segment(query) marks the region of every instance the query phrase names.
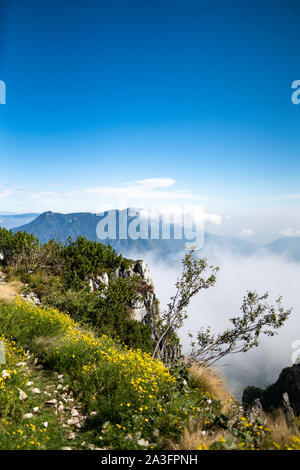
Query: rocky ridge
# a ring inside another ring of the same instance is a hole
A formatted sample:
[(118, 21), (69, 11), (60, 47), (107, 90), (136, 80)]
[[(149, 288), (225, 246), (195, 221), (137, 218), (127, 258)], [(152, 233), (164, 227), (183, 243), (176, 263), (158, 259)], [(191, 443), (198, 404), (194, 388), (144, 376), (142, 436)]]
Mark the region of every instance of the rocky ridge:
[(282, 370), (276, 382), (268, 387), (264, 390), (254, 387), (249, 386), (244, 390), (242, 399), (244, 407), (247, 408), (259, 405), (263, 411), (268, 411), (280, 408), (284, 411), (287, 423), (292, 422), (293, 420), (293, 416), (300, 416), (300, 363), (296, 363)]

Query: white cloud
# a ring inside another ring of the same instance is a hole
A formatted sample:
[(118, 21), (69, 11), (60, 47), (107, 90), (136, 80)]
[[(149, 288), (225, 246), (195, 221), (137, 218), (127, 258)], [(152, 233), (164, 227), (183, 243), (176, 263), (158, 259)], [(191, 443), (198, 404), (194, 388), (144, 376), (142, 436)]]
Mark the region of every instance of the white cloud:
[(296, 230), (290, 227), (287, 227), (287, 228), (279, 230), (279, 233), (284, 236), (287, 237), (300, 236), (300, 230)]
[(300, 194), (296, 194), (298, 193), (294, 194), (286, 194), (275, 196), (271, 196), (265, 197), (262, 199), (275, 200), (280, 200), (284, 201), (299, 200), (300, 198)]
[(241, 235), (246, 237), (250, 237), (254, 235), (254, 231), (251, 229), (243, 229), (241, 233)]
[(136, 183), (146, 188), (151, 190), (152, 189), (164, 187), (168, 187), (174, 185), (177, 181), (171, 178), (150, 178), (142, 180), (136, 181)]
[(152, 178), (148, 179), (140, 180), (132, 183), (127, 183), (123, 186), (101, 186), (73, 192), (73, 196), (77, 194), (81, 196), (85, 193), (91, 196), (99, 197), (100, 195), (108, 197), (108, 196), (121, 199), (127, 198), (131, 200), (129, 205), (137, 206), (135, 201), (146, 200), (175, 200), (173, 199), (182, 200), (192, 200), (207, 199), (189, 191), (183, 191), (171, 189), (165, 190), (177, 182), (171, 178)]
[(199, 230), (204, 228), (203, 225), (205, 223), (210, 223), (216, 225), (220, 225), (224, 218), (220, 215), (206, 212), (203, 206), (199, 204), (162, 204), (154, 205), (152, 203), (151, 208), (142, 210), (142, 215), (147, 218), (151, 218), (155, 219), (161, 216), (169, 217), (173, 220), (175, 224), (177, 223), (181, 224), (183, 220), (189, 218), (195, 222)]
[(0, 198), (7, 198), (13, 195), (14, 193), (14, 191), (3, 185), (0, 185)]
[[(148, 208), (168, 206), (175, 201), (180, 204), (192, 203), (196, 205), (202, 200), (208, 199), (198, 194), (188, 190), (177, 190), (173, 187), (177, 182), (171, 178), (163, 177), (161, 178), (150, 178), (128, 183), (118, 186), (101, 186), (69, 191), (60, 191), (56, 189), (39, 189), (28, 187), (8, 187), (4, 185), (0, 185), (0, 199), (3, 204), (5, 210), (9, 209), (15, 211), (17, 207), (19, 212), (23, 210), (27, 211), (42, 212), (46, 210), (51, 210), (63, 212), (85, 211), (98, 212), (105, 210), (114, 208), (123, 209), (127, 207), (139, 207)], [(222, 220), (221, 216), (214, 214), (207, 214), (203, 215), (204, 212), (202, 208), (201, 218), (216, 224), (220, 224)]]

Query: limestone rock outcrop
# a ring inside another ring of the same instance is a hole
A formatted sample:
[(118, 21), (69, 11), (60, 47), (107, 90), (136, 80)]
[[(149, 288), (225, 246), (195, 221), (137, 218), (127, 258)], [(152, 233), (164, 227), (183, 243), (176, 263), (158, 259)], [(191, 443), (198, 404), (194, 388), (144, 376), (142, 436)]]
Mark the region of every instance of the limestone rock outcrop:
[[(132, 262), (127, 268), (117, 268), (113, 275), (119, 278), (136, 278), (138, 282), (136, 288), (139, 298), (132, 300), (129, 306), (130, 314), (132, 318), (146, 325), (150, 325), (153, 345), (156, 343), (160, 335), (160, 330), (157, 323), (159, 316), (158, 300), (156, 296), (148, 265), (142, 260)], [(158, 353), (158, 357), (165, 362), (173, 363), (181, 354), (180, 343), (175, 341), (171, 344), (166, 344), (162, 345)], [(104, 272), (99, 275), (88, 279), (89, 285), (92, 292), (102, 289), (102, 294), (105, 298), (105, 290), (109, 285), (110, 280), (107, 272)]]
[[(133, 300), (130, 305), (132, 318), (145, 324), (151, 323), (157, 311), (158, 301), (155, 294), (152, 280), (150, 274), (149, 266), (142, 260), (134, 261), (128, 268), (117, 268), (113, 275), (119, 278), (131, 278), (136, 277), (140, 282), (138, 287), (139, 299), (137, 300)], [(88, 279), (91, 292), (96, 292), (104, 287), (104, 291), (103, 295), (105, 296), (105, 290), (108, 286), (110, 282), (108, 272), (103, 272), (100, 274)]]

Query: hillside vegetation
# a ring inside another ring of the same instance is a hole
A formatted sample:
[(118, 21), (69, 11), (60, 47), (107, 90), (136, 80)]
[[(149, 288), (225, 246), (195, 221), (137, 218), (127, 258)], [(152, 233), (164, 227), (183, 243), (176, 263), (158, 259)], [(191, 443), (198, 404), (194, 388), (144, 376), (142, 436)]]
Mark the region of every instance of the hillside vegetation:
[[(66, 214), (56, 213), (48, 211), (40, 215), (29, 223), (13, 228), (13, 232), (24, 231), (37, 237), (41, 242), (45, 243), (52, 239), (63, 243), (67, 242), (69, 237), (75, 240), (78, 236), (82, 236), (92, 241), (101, 241), (97, 235), (97, 227), (100, 222), (109, 218), (109, 217), (116, 221), (116, 232), (114, 238), (109, 238), (102, 240), (105, 245), (109, 244), (119, 253), (125, 254), (137, 252), (141, 254), (146, 253), (171, 261), (185, 250), (186, 243), (194, 243), (194, 240), (185, 237), (185, 233), (182, 233), (182, 238), (175, 238), (175, 228), (174, 223), (161, 220), (159, 222), (159, 238), (150, 238), (152, 237), (134, 239), (129, 236), (125, 238), (120, 238), (120, 233), (130, 233), (130, 228), (131, 224), (135, 225), (139, 216), (139, 211), (127, 209), (121, 211), (108, 211), (102, 214), (84, 213), (72, 213)], [(255, 253), (257, 249), (255, 245), (247, 241), (235, 237), (215, 235), (206, 231), (203, 233), (204, 241), (204, 247), (213, 250), (217, 249), (242, 255), (250, 255)], [(166, 231), (168, 225), (170, 229), (170, 238), (165, 240), (162, 236), (162, 229), (163, 223)], [(149, 217), (147, 232), (151, 234), (151, 221)]]
[[(25, 286), (23, 294), (34, 292), (43, 304), (57, 308), (70, 314), (72, 318), (96, 329), (98, 333), (104, 333), (114, 337), (132, 347), (140, 347), (150, 353), (152, 346), (150, 328), (131, 318), (129, 312), (131, 303), (140, 297), (137, 287), (138, 279), (126, 278), (119, 278), (114, 274), (117, 268), (124, 269), (129, 266), (130, 261), (117, 254), (111, 247), (79, 237), (74, 241), (70, 240), (64, 245), (53, 240), (45, 244), (41, 244), (37, 238), (25, 232), (13, 233), (4, 229), (0, 229), (0, 249), (4, 258), (3, 263), (9, 281), (21, 281)], [(108, 288), (103, 284), (97, 292), (92, 293), (89, 284), (90, 279), (106, 271), (111, 279)]]
[[(144, 334), (147, 328), (128, 317), (127, 300), (135, 293), (134, 285), (113, 278), (114, 269), (129, 263), (108, 247), (80, 238), (63, 246), (52, 241), (43, 246), (33, 237), (24, 233), (14, 234), (1, 229), (0, 236), (0, 251), (3, 255), (3, 270), (10, 282), (17, 279), (42, 297), (44, 306), (36, 305), (18, 296), (14, 301), (0, 301), (1, 340), (6, 344), (6, 362), (0, 366), (0, 449), (163, 449), (253, 449), (300, 448), (297, 428), (279, 443), (274, 438), (276, 426), (271, 421), (268, 426), (258, 419), (252, 420), (245, 416), (239, 404), (235, 402), (212, 371), (195, 363), (191, 366), (181, 361), (171, 367), (151, 357), (151, 337)], [(86, 277), (102, 271), (109, 272), (113, 280), (111, 292), (92, 293), (88, 291)], [(56, 296), (63, 308), (54, 308)], [(127, 322), (126, 328), (117, 322)], [(109, 309), (104, 307), (108, 297)], [(71, 297), (77, 293), (76, 302)], [(134, 341), (139, 344), (132, 347)]]

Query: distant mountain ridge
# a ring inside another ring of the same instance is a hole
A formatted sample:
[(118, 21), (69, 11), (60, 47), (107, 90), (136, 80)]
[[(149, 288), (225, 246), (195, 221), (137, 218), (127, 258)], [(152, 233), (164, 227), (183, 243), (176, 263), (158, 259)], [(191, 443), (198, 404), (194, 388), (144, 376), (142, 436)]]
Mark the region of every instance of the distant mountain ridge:
[(300, 237), (282, 237), (268, 244), (265, 248), (270, 252), (276, 255), (285, 257), (288, 261), (292, 261), (300, 263)]
[[(185, 250), (186, 244), (191, 241), (187, 239), (174, 239), (174, 224), (170, 224), (171, 239), (164, 239), (160, 237), (159, 239), (140, 239), (134, 240), (130, 238), (123, 239), (119, 238), (114, 239), (110, 238), (103, 240), (98, 238), (96, 231), (98, 223), (110, 213), (108, 212), (102, 214), (84, 213), (78, 213), (62, 214), (49, 211), (40, 215), (29, 223), (18, 227), (14, 228), (12, 232), (25, 231), (34, 235), (43, 243), (48, 242), (52, 238), (59, 242), (65, 243), (69, 237), (75, 240), (77, 236), (81, 235), (92, 241), (99, 241), (105, 244), (109, 244), (119, 253), (126, 255), (133, 252), (141, 253), (152, 252), (158, 256), (175, 255)], [(205, 249), (214, 247), (241, 254), (248, 255), (254, 253), (256, 249), (255, 245), (243, 240), (234, 237), (214, 235), (204, 231), (204, 247)], [(121, 211), (114, 211), (117, 215), (116, 233), (119, 234), (119, 223)], [(127, 225), (126, 230), (135, 217), (130, 216), (127, 208)]]
[(5, 227), (3, 228), (9, 229), (8, 230), (21, 225), (27, 224), (34, 220), (35, 218), (39, 216), (39, 214), (37, 213), (11, 214), (1, 213), (0, 216), (0, 227)]
[[(48, 211), (39, 215), (35, 213), (0, 216), (0, 225), (8, 229), (12, 228), (13, 232), (26, 231), (38, 237), (43, 244), (53, 239), (65, 243), (70, 236), (73, 240), (81, 235), (92, 241), (99, 241), (105, 244), (110, 244), (119, 253), (126, 255), (134, 253), (140, 254), (152, 252), (159, 256), (169, 256), (178, 254), (185, 250), (186, 244), (190, 240), (173, 238), (169, 240), (161, 238), (157, 239), (119, 239), (121, 238), (101, 240), (97, 237), (96, 229), (98, 224), (109, 212), (99, 214), (83, 212), (65, 214)], [(200, 253), (205, 254), (217, 250), (246, 256), (258, 253), (264, 254), (268, 253), (283, 257), (289, 261), (300, 263), (300, 237), (282, 237), (260, 248), (253, 243), (231, 236), (217, 235), (204, 231), (204, 246)], [(128, 215), (128, 224), (135, 218)], [(172, 236), (175, 225), (170, 224)], [(117, 234), (119, 229), (119, 225), (117, 221)], [(115, 212), (120, 215), (120, 210)], [(27, 223), (22, 224), (23, 220)]]

